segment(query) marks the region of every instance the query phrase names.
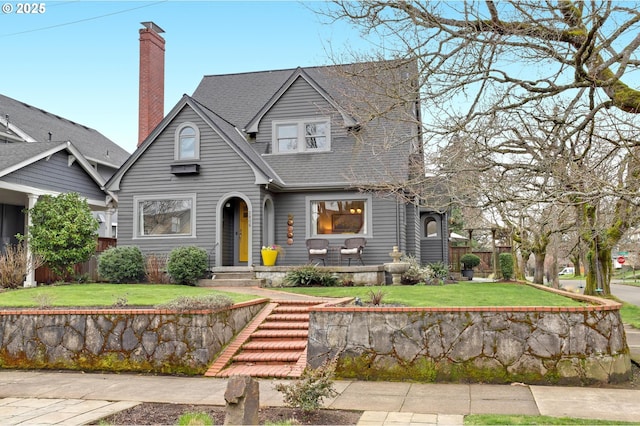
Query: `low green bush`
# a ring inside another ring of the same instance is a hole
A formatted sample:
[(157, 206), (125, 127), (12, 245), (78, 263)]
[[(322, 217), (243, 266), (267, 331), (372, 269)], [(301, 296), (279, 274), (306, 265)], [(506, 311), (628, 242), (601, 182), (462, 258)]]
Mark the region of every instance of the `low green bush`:
[(402, 257), (402, 262), (409, 263), (409, 267), (406, 272), (402, 275), (401, 280), (402, 284), (411, 285), (417, 284), (419, 283), (426, 284), (431, 277), (431, 272), (428, 268), (423, 267), (415, 256), (407, 255)]
[(185, 246), (173, 249), (170, 254), (167, 264), (167, 270), (173, 282), (177, 284), (195, 285), (199, 279), (205, 275), (208, 265), (208, 258), (206, 250), (193, 246)]
[(510, 280), (514, 275), (514, 266), (513, 257), (511, 253), (500, 253), (499, 256), (499, 264), (503, 279), (506, 280)]
[(163, 309), (179, 311), (198, 310), (206, 310), (211, 309), (215, 310), (231, 306), (234, 304), (233, 300), (229, 297), (224, 295), (216, 294), (215, 295), (199, 296), (181, 296), (166, 303), (154, 306), (158, 309)]
[(134, 246), (122, 246), (120, 247), (112, 247), (103, 252), (98, 258), (98, 272), (100, 277), (108, 282), (117, 283), (137, 283), (141, 281), (145, 274), (144, 265), (144, 258), (139, 248)]
[(416, 257), (408, 255), (403, 257), (402, 261), (409, 263), (409, 268), (402, 276), (401, 280), (402, 284), (409, 285), (421, 284), (428, 285), (434, 285), (441, 284), (449, 275), (449, 267), (442, 262), (438, 262), (423, 266)]
[(334, 276), (329, 272), (321, 269), (313, 265), (306, 265), (291, 270), (286, 274), (283, 281), (286, 286), (293, 287), (312, 287), (316, 286), (329, 287), (340, 285), (340, 281), (338, 277)]
[(464, 265), (464, 269), (472, 269), (477, 266), (481, 263), (481, 260), (479, 256), (469, 253), (467, 253), (460, 258), (460, 262)]
[(280, 383), (275, 385), (275, 389), (283, 394), (283, 399), (286, 405), (293, 408), (299, 408), (306, 412), (310, 412), (322, 408), (322, 400), (325, 398), (331, 398), (338, 395), (333, 386), (333, 379), (335, 374), (336, 364), (336, 360), (326, 362), (318, 368), (314, 369), (307, 367), (303, 372), (300, 379), (294, 381), (290, 384)]

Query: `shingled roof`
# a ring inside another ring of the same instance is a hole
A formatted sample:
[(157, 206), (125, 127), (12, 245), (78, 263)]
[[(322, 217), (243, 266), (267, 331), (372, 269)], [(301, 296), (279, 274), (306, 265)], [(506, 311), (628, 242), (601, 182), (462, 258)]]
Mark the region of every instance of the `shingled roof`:
[[(16, 136), (26, 142), (49, 142), (57, 143), (70, 141), (87, 160), (113, 168), (118, 168), (125, 162), (129, 155), (125, 150), (96, 130), (41, 109), (0, 94), (0, 130)], [(20, 152), (28, 152), (27, 147)]]
[[(257, 132), (257, 124), (265, 113), (299, 76), (304, 79), (342, 115), (344, 126), (348, 128), (358, 128), (366, 122), (368, 145), (346, 146), (337, 138), (332, 145), (333, 156), (328, 153), (318, 153), (313, 156), (297, 156), (293, 162), (291, 156), (268, 156), (260, 144), (244, 144), (256, 150), (262, 161), (268, 164), (284, 187), (293, 188), (316, 186), (325, 188), (382, 182), (406, 180), (408, 173), (408, 156), (417, 148), (412, 148), (417, 132), (406, 119), (389, 115), (384, 119), (370, 120), (368, 107), (372, 102), (380, 106), (381, 110), (397, 111), (401, 114), (411, 110), (393, 98), (385, 98), (389, 90), (406, 90), (405, 76), (415, 76), (414, 64), (397, 61), (384, 61), (376, 63), (351, 64), (313, 67), (302, 67), (280, 70), (204, 76), (191, 97), (201, 105), (239, 130), (248, 133)], [(315, 176), (312, 184), (307, 178), (311, 175)], [(333, 170), (326, 172), (329, 165)]]

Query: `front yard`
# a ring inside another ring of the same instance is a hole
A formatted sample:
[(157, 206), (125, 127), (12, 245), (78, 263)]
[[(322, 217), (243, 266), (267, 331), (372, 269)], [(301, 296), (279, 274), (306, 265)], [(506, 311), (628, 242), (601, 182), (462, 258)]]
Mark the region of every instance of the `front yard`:
[(182, 296), (196, 297), (219, 294), (228, 296), (236, 303), (254, 299), (256, 297), (243, 294), (222, 292), (209, 288), (187, 286), (183, 285), (125, 284), (71, 284), (67, 285), (45, 286), (34, 288), (23, 288), (12, 290), (6, 290), (0, 293), (0, 307), (15, 308), (77, 307), (99, 307), (152, 306), (163, 304)]
[(464, 306), (584, 306), (583, 302), (578, 301), (552, 293), (539, 290), (528, 285), (512, 283), (461, 282), (440, 286), (383, 286), (337, 287), (317, 287), (273, 288), (277, 290), (322, 297), (358, 297), (365, 303), (370, 301), (372, 294), (382, 293), (382, 304), (396, 304), (412, 307), (441, 307)]
[[(526, 285), (511, 283), (484, 283), (462, 282), (441, 286), (387, 286), (270, 288), (274, 290), (324, 297), (359, 297), (364, 304), (370, 301), (372, 294), (382, 294), (382, 303), (413, 307), (486, 306), (582, 306), (582, 302), (544, 291)], [(254, 296), (236, 293), (228, 293), (209, 288), (179, 285), (127, 284), (70, 284), (55, 286), (45, 286), (27, 289), (8, 290), (0, 293), (0, 307), (18, 307), (31, 308), (54, 307), (96, 307), (155, 306), (183, 296), (193, 297), (220, 294), (228, 296), (236, 303), (257, 298)]]

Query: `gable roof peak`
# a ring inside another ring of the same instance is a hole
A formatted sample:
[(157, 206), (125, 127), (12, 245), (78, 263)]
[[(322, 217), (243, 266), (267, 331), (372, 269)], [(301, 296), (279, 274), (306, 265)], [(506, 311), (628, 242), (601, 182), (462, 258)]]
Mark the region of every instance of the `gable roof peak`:
[(323, 86), (316, 81), (304, 68), (298, 67), (292, 71), (289, 77), (270, 99), (247, 124), (243, 130), (247, 133), (256, 133), (260, 122), (264, 116), (282, 96), (299, 78), (303, 79), (331, 105), (342, 115), (345, 127), (350, 128), (357, 127), (359, 124), (356, 119), (347, 113), (336, 101)]

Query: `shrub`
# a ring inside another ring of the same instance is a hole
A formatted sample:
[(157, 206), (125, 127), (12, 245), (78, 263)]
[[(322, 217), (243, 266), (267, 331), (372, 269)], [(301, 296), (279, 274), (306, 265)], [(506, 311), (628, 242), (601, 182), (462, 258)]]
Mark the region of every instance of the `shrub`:
[(372, 305), (377, 306), (381, 304), (383, 299), (386, 294), (386, 293), (381, 290), (376, 291), (370, 290), (369, 293), (369, 301)]
[(299, 287), (322, 286), (326, 287), (337, 286), (340, 282), (339, 278), (331, 274), (330, 272), (322, 270), (313, 265), (307, 265), (290, 270), (287, 274), (286, 274), (283, 281), (286, 286)]
[(167, 255), (163, 254), (156, 254), (152, 253), (145, 256), (145, 275), (147, 282), (152, 283), (160, 283), (164, 284), (169, 282), (169, 278), (167, 274)]
[[(0, 288), (16, 288), (21, 287), (26, 277), (27, 266), (27, 253), (24, 244), (20, 243), (16, 245), (9, 245), (5, 247), (5, 253), (0, 256)], [(33, 256), (32, 265), (33, 271), (42, 265), (42, 259), (37, 256)]]
[(157, 307), (155, 308), (162, 309), (181, 311), (210, 309), (215, 310), (227, 307), (234, 304), (233, 300), (228, 296), (217, 294), (210, 295), (197, 297), (182, 296), (163, 304), (155, 306)]
[(460, 258), (460, 262), (464, 265), (464, 269), (472, 269), (480, 264), (481, 260), (479, 256), (469, 253), (467, 253)]
[(293, 408), (299, 408), (306, 412), (314, 411), (321, 408), (323, 398), (335, 397), (337, 393), (333, 387), (333, 379), (337, 361), (334, 360), (329, 362), (325, 362), (322, 366), (316, 369), (306, 368), (299, 379), (288, 385), (283, 383), (276, 384), (275, 389), (283, 394), (283, 399), (286, 405)]
[(500, 253), (499, 256), (499, 264), (503, 279), (506, 280), (511, 280), (514, 274), (514, 266), (513, 257), (511, 253)]
[[(416, 257), (408, 255), (402, 258), (402, 261), (409, 263), (409, 268), (402, 276), (401, 280), (402, 284), (410, 285), (421, 284), (438, 284), (440, 279), (445, 279), (439, 277), (440, 270), (436, 271), (432, 265), (422, 266)], [(443, 264), (442, 268), (447, 268)], [(448, 275), (448, 267), (446, 276)]]
[(98, 259), (98, 272), (100, 277), (108, 282), (117, 283), (133, 283), (140, 282), (144, 275), (144, 261), (143, 256), (139, 248), (134, 246), (123, 246), (121, 247), (112, 247), (103, 252)]
[(449, 276), (450, 272), (449, 265), (448, 265), (443, 262), (437, 262), (427, 265), (431, 268), (434, 277), (441, 281), (447, 279)]
[[(31, 222), (27, 236), (32, 252), (42, 257), (46, 263), (58, 277), (65, 278), (72, 275), (74, 265), (88, 260), (95, 252), (97, 245), (96, 232), (99, 226), (98, 222), (93, 216), (87, 201), (76, 193), (64, 193), (57, 196), (47, 195), (40, 196), (37, 203), (29, 211)], [(23, 235), (18, 238), (25, 239)]]
[(167, 264), (167, 270), (173, 282), (177, 284), (195, 285), (199, 279), (205, 275), (208, 265), (208, 258), (206, 250), (198, 247), (190, 246), (174, 248), (171, 252)]

